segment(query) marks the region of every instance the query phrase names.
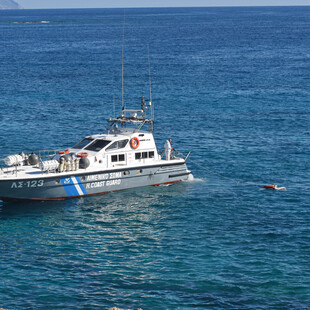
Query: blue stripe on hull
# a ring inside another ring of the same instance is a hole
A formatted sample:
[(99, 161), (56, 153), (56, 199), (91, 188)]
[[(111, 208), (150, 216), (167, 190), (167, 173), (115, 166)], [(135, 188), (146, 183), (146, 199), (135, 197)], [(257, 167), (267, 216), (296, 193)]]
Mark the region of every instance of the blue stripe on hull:
[(61, 178), (61, 181), (66, 192), (69, 197), (78, 196), (79, 196), (78, 190), (77, 190), (75, 185), (71, 177), (67, 177), (69, 178)]
[(77, 180), (80, 187), (84, 195), (87, 195), (87, 193), (79, 177), (76, 176), (76, 180)]

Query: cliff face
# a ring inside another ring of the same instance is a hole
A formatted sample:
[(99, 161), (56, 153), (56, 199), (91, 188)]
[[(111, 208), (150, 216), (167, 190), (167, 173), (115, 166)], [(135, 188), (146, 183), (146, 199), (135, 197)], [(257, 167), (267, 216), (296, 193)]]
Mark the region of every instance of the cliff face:
[(13, 9), (22, 9), (23, 7), (21, 6), (16, 2), (12, 0), (0, 0), (0, 10)]

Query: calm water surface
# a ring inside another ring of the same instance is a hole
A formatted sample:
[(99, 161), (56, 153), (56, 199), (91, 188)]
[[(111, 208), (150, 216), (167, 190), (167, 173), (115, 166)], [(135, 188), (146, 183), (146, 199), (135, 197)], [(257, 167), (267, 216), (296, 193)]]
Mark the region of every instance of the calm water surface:
[[(150, 47), (153, 99), (156, 111), (155, 137), (161, 150), (167, 137), (172, 137), (174, 147), (183, 152), (192, 151), (188, 165), (195, 175), (195, 181), (168, 187), (137, 189), (95, 197), (61, 202), (16, 204), (0, 203), (0, 306), (15, 309), (107, 309), (112, 306), (151, 309), (310, 309), (310, 199), (309, 188), (310, 86), (310, 30), (309, 7), (265, 8), (143, 9), (126, 10), (124, 71), (125, 100), (128, 107), (136, 107), (143, 92), (149, 96), (147, 43)], [(105, 126), (105, 119), (112, 115), (113, 95), (119, 108), (121, 104), (121, 69), (123, 10), (29, 10), (0, 12), (0, 138), (0, 157), (19, 152), (70, 146), (86, 135), (100, 132)], [(287, 191), (267, 192), (252, 184), (273, 184), (287, 187)], [(199, 167), (204, 167), (232, 179), (251, 182), (243, 185), (219, 177)]]

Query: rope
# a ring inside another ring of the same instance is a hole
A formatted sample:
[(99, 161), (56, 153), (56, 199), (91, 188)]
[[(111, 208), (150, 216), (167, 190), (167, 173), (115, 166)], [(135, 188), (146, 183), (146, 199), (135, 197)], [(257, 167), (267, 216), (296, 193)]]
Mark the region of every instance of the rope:
[[(201, 169), (205, 170), (212, 174), (224, 179), (234, 182), (237, 184), (242, 184), (252, 186), (263, 186), (265, 185), (249, 182), (243, 181), (227, 177), (219, 173), (205, 167), (188, 158), (186, 159), (188, 160)], [(182, 153), (176, 150), (175, 150), (176, 152), (184, 157), (186, 157)]]

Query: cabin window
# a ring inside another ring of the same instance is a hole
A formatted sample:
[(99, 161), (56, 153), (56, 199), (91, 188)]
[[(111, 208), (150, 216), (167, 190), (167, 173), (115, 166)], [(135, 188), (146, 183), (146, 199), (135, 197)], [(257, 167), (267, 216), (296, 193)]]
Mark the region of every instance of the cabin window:
[(151, 152), (143, 152), (135, 153), (135, 158), (136, 160), (150, 158), (154, 158), (154, 151), (149, 151)]
[(116, 141), (109, 146), (106, 150), (108, 151), (112, 150), (121, 149), (125, 147), (126, 147), (126, 144), (127, 146), (129, 140), (127, 139), (124, 140)]
[(111, 158), (111, 162), (118, 162), (125, 161), (125, 154), (120, 154), (118, 155), (112, 155)]
[(129, 140), (128, 139), (124, 140), (118, 141), (118, 148), (120, 149), (125, 148)]
[(107, 147), (106, 151), (114, 150), (117, 149), (118, 144), (119, 143), (115, 142), (113, 143), (108, 147)]
[(93, 151), (97, 152), (99, 151), (108, 145), (111, 141), (105, 140), (95, 140), (95, 141), (85, 148), (85, 150)]
[(72, 147), (74, 149), (82, 149), (93, 141), (95, 140), (90, 138), (89, 138), (85, 138), (79, 142)]

